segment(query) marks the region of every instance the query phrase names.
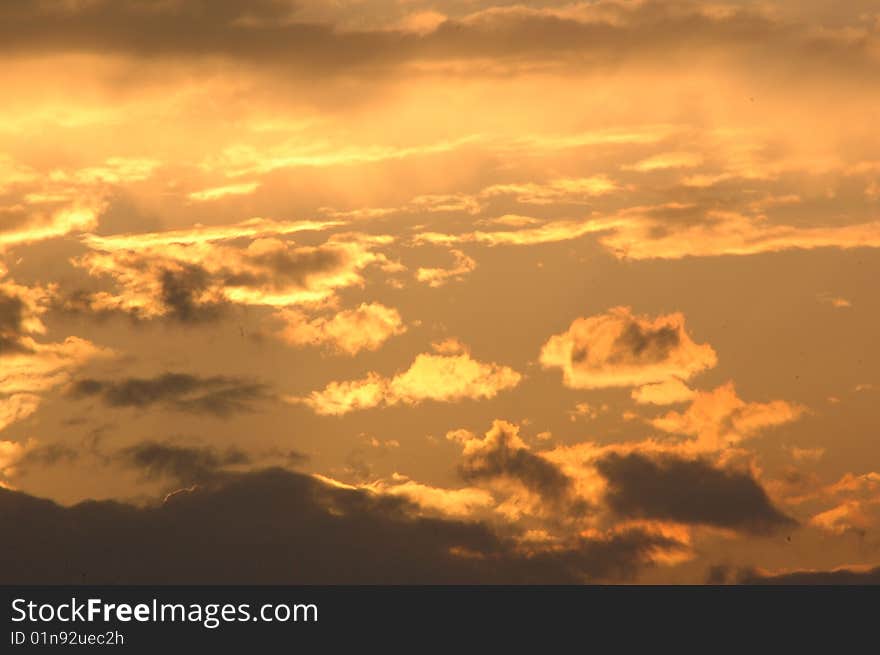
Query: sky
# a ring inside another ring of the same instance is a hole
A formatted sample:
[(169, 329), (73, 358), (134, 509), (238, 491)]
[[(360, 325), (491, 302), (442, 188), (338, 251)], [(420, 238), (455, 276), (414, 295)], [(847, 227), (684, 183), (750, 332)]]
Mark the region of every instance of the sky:
[(878, 343), (880, 257), (880, 5), (874, 0), (504, 2), (477, 0), (6, 0), (0, 14), (0, 421), (0, 579), (26, 583), (597, 583), (880, 582), (880, 350)]

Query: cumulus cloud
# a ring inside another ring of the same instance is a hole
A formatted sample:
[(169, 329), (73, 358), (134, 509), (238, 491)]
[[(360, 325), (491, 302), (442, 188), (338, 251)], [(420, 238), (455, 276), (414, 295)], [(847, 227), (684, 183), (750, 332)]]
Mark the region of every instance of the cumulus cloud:
[(374, 351), (381, 347), (389, 338), (404, 333), (406, 328), (398, 311), (378, 303), (361, 303), (357, 308), (341, 311), (334, 314), (332, 318), (318, 317), (310, 320), (303, 312), (291, 309), (281, 310), (276, 316), (286, 324), (278, 335), (282, 340), (294, 346), (325, 346), (336, 352), (349, 355), (354, 355), (363, 350)]
[(671, 411), (650, 421), (651, 425), (665, 432), (686, 435), (694, 438), (689, 447), (698, 451), (710, 451), (721, 450), (756, 435), (763, 430), (795, 421), (801, 417), (806, 410), (803, 406), (781, 400), (774, 400), (766, 403), (745, 401), (738, 396), (733, 382), (729, 382), (710, 391), (698, 391), (687, 409), (682, 412)]
[(566, 332), (551, 337), (543, 347), (540, 356), (540, 361), (544, 368), (561, 368), (566, 386), (582, 389), (612, 387), (638, 386), (678, 379), (687, 379), (699, 372), (714, 366), (717, 360), (715, 352), (709, 344), (696, 344), (686, 331), (684, 315), (677, 313), (652, 317), (633, 314), (629, 307), (615, 307), (603, 314), (576, 319)]
[(810, 523), (827, 533), (841, 535), (848, 533), (863, 535), (880, 524), (880, 473), (873, 471), (858, 474), (850, 472), (846, 473), (833, 483), (822, 486), (815, 486), (800, 495), (788, 499), (793, 505), (811, 501), (819, 503), (820, 508), (810, 519)]
[(236, 377), (219, 376), (207, 377), (178, 373), (165, 373), (152, 378), (131, 378), (120, 380), (79, 379), (69, 388), (69, 394), (75, 398), (98, 397), (106, 405), (112, 407), (131, 407), (143, 409), (155, 405), (161, 405), (173, 410), (182, 412), (211, 414), (221, 418), (236, 413), (253, 411), (255, 402), (269, 397), (268, 389), (264, 384)]
[(587, 509), (586, 504), (573, 497), (573, 482), (556, 464), (533, 452), (519, 435), (519, 427), (503, 420), (495, 420), (490, 430), (482, 438), (465, 430), (451, 431), (446, 437), (462, 446), (464, 458), (459, 468), (460, 473), (467, 482), (502, 480), (511, 481), (519, 484), (545, 501), (574, 515), (581, 514)]
[(698, 524), (726, 528), (753, 534), (767, 534), (795, 525), (795, 521), (775, 508), (764, 490), (752, 476), (745, 473), (718, 468), (703, 460), (689, 460), (671, 456), (651, 457), (634, 452), (624, 455), (611, 453), (596, 462), (597, 471), (609, 482), (605, 500), (612, 511), (623, 517), (669, 520), (689, 524)]
[(313, 392), (305, 398), (291, 398), (295, 402), (303, 402), (319, 414), (340, 415), (356, 410), (376, 407), (380, 405), (392, 406), (398, 404), (415, 405), (425, 401), (454, 402), (466, 399), (491, 399), (501, 391), (517, 386), (522, 378), (521, 374), (509, 367), (493, 363), (487, 363), (474, 359), (467, 353), (451, 355), (423, 353), (418, 355), (408, 369), (388, 379), (372, 371), (360, 379), (329, 383), (323, 390)]

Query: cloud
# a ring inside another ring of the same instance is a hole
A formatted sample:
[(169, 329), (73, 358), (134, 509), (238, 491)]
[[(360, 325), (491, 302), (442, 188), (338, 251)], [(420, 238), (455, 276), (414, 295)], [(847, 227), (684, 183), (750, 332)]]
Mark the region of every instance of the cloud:
[(825, 571), (817, 570), (802, 570), (771, 572), (754, 569), (745, 569), (738, 572), (737, 579), (738, 584), (763, 585), (875, 585), (880, 584), (880, 566), (874, 568), (866, 567), (843, 567)]
[(130, 378), (118, 381), (98, 380), (89, 378), (77, 380), (70, 388), (69, 394), (75, 398), (99, 397), (104, 404), (111, 407), (124, 407), (145, 408), (158, 404), (176, 411), (201, 414), (211, 414), (218, 417), (224, 417), (237, 413), (253, 411), (253, 404), (269, 396), (266, 385), (241, 378), (221, 376), (206, 377), (177, 373), (165, 373), (153, 378)]
[(418, 355), (408, 369), (387, 379), (372, 371), (363, 378), (355, 380), (329, 383), (322, 391), (316, 391), (304, 398), (290, 398), (294, 402), (304, 402), (318, 414), (341, 415), (355, 410), (376, 407), (380, 405), (392, 406), (398, 404), (416, 405), (424, 401), (454, 402), (466, 399), (491, 399), (501, 391), (517, 386), (521, 379), (521, 374), (506, 366), (474, 360), (468, 353), (453, 355), (423, 353)]
[(776, 400), (765, 403), (743, 401), (737, 394), (733, 383), (729, 382), (711, 391), (698, 391), (687, 409), (682, 412), (671, 411), (666, 414), (650, 420), (651, 425), (665, 432), (687, 435), (696, 439), (689, 446), (695, 451), (707, 451), (720, 450), (754, 436), (763, 430), (798, 420), (807, 411), (803, 406), (781, 400)]
[(260, 182), (250, 182), (244, 183), (210, 188), (192, 192), (188, 194), (188, 199), (198, 202), (207, 202), (221, 199), (230, 196), (243, 195), (247, 195), (252, 193), (260, 187)]
[(189, 246), (244, 239), (254, 239), (289, 236), (301, 232), (320, 231), (341, 225), (339, 221), (279, 221), (257, 217), (236, 223), (209, 226), (197, 225), (191, 228), (140, 233), (118, 234), (107, 236), (86, 233), (81, 240), (91, 249), (108, 253), (128, 251), (151, 251), (159, 247), (178, 246)]
[(576, 422), (580, 418), (587, 420), (592, 420), (608, 410), (608, 405), (604, 404), (596, 406), (585, 402), (580, 402), (575, 404), (574, 408), (568, 412), (569, 417), (572, 422)]
[(113, 185), (141, 181), (149, 178), (161, 162), (150, 159), (114, 157), (108, 159), (101, 165), (71, 170), (57, 169), (50, 172), (49, 178), (52, 182), (82, 185), (109, 184)]
[(824, 486), (816, 486), (788, 499), (792, 504), (816, 501), (825, 507), (811, 516), (810, 523), (827, 533), (839, 535), (853, 533), (863, 536), (880, 523), (880, 473), (873, 471), (857, 474), (848, 471), (835, 482)]
[(151, 441), (140, 443), (122, 450), (115, 457), (130, 466), (141, 470), (150, 478), (170, 478), (180, 484), (188, 485), (207, 481), (222, 473), (227, 467), (245, 465), (252, 461), (244, 451), (234, 448), (223, 451), (208, 447), (193, 447)]
[(41, 468), (64, 463), (74, 462), (80, 458), (82, 451), (62, 443), (41, 444), (36, 439), (29, 439), (23, 443), (4, 441), (0, 442), (0, 475), (11, 477), (22, 475), (35, 468)]
[[(0, 477), (8, 478), (16, 474), (18, 465), (32, 445), (28, 443), (23, 443), (7, 440), (0, 440)], [(0, 489), (4, 488), (0, 485)]]
[(540, 362), (546, 368), (561, 368), (565, 386), (579, 389), (636, 386), (678, 379), (685, 380), (699, 372), (714, 366), (717, 360), (715, 352), (709, 344), (696, 344), (686, 332), (684, 315), (677, 313), (652, 318), (633, 314), (629, 307), (615, 307), (603, 314), (576, 319), (566, 332), (551, 337), (543, 347), (540, 356)]
[(499, 184), (494, 185), (484, 188), (479, 195), (484, 198), (507, 195), (512, 195), (519, 204), (549, 205), (559, 203), (579, 203), (586, 202), (596, 197), (608, 194), (620, 189), (618, 184), (605, 175), (598, 175), (593, 177), (583, 178), (564, 178), (554, 179), (542, 184), (532, 182)]
[[(251, 222), (222, 228), (140, 235), (127, 235), (116, 238), (89, 238), (86, 242), (93, 250), (73, 261), (75, 265), (88, 271), (92, 277), (111, 277), (119, 289), (119, 293), (97, 292), (85, 298), (85, 307), (94, 312), (120, 311), (141, 319), (167, 318), (189, 323), (216, 319), (228, 304), (238, 304), (277, 307), (329, 301), (340, 288), (363, 285), (362, 270), (372, 264), (391, 266), (384, 255), (374, 252), (374, 245), (388, 240), (350, 235), (344, 239), (335, 237), (318, 246), (299, 246), (278, 237), (297, 231), (316, 228), (314, 224), (285, 224)], [(256, 237), (245, 244), (241, 240)]]
[(850, 532), (854, 532), (863, 536), (878, 523), (878, 512), (880, 512), (880, 496), (870, 500), (848, 500), (830, 509), (818, 513), (811, 517), (810, 523), (828, 533), (840, 535)]
[[(29, 335), (44, 333), (45, 329), (40, 317), (45, 311), (45, 305), (48, 295), (43, 289), (22, 286), (9, 281), (0, 282), (0, 357), (9, 353), (23, 353), (32, 352), (32, 348)], [(0, 268), (0, 275), (4, 272)]]
[(146, 180), (161, 163), (156, 160), (119, 157), (110, 157), (100, 164), (78, 168), (52, 168), (44, 167), (40, 170), (19, 164), (8, 157), (0, 154), (0, 173), (4, 178), (0, 183), (0, 204), (7, 194), (12, 204), (0, 206), (0, 252), (46, 240), (75, 235), (80, 237), (99, 226), (99, 217), (105, 212), (112, 194), (119, 186)]
[(97, 226), (99, 211), (102, 205), (97, 202), (92, 203), (80, 202), (54, 209), (44, 210), (34, 210), (19, 205), (10, 210), (0, 207), (0, 252), (6, 249), (48, 239), (61, 237), (72, 233), (83, 232), (93, 229)]
[(435, 487), (421, 483), (404, 476), (395, 473), (390, 481), (378, 480), (367, 486), (380, 493), (403, 497), (419, 506), (423, 511), (432, 512), (449, 517), (471, 517), (479, 512), (491, 509), (496, 504), (493, 496), (487, 490), (474, 487), (467, 487), (454, 489)]
[[(880, 247), (880, 222), (806, 227), (770, 222), (764, 214), (751, 215), (719, 210), (697, 210), (696, 206), (672, 203), (661, 207), (635, 207), (601, 218), (543, 220), (514, 215), (501, 217), (496, 221), (518, 229), (466, 232), (457, 234), (423, 232), (416, 235), (415, 242), (450, 246), (462, 243), (478, 243), (490, 246), (534, 245), (572, 240), (596, 233), (599, 242), (616, 258), (628, 260), (677, 259), (693, 257), (743, 256), (792, 250), (874, 248)], [(699, 220), (675, 221), (655, 214), (664, 209), (685, 209), (700, 211)]]
[(451, 248), (450, 253), (453, 255), (455, 262), (454, 266), (448, 269), (440, 268), (419, 268), (416, 273), (416, 279), (420, 282), (426, 283), (432, 287), (438, 287), (444, 285), (451, 280), (460, 281), (464, 276), (476, 269), (476, 261), (459, 250)]
[(0, 488), (0, 558), (6, 584), (194, 584), (271, 583), (275, 584), (558, 583), (632, 579), (656, 554), (681, 547), (672, 539), (635, 530), (594, 538), (579, 538), (559, 548), (525, 551), (514, 542), (498, 536), (484, 524), (420, 516), (404, 498), (329, 484), (314, 477), (276, 469), (226, 476), (168, 496), (162, 504), (139, 507), (122, 503), (89, 501), (70, 507)]
[(880, 222), (814, 227), (808, 227), (771, 223), (763, 216), (750, 216), (728, 211), (709, 211), (701, 221), (687, 224), (677, 224), (651, 217), (628, 215), (598, 240), (618, 258), (637, 260), (664, 259), (680, 259), (686, 257), (710, 257), (734, 255), (750, 255), (791, 250), (810, 250), (820, 248), (850, 249), (867, 247), (880, 248)]
[(622, 167), (625, 170), (632, 170), (640, 172), (651, 172), (659, 170), (671, 169), (688, 168), (699, 166), (703, 163), (703, 158), (701, 154), (692, 152), (667, 152), (653, 155), (632, 165), (626, 165)]
[(218, 58), (258, 64), (282, 63), (292, 73), (322, 75), (366, 69), (375, 73), (420, 63), (493, 60), (510, 65), (528, 63), (603, 70), (630, 61), (660, 61), (671, 66), (694, 60), (694, 53), (726, 59), (740, 59), (749, 64), (767, 60), (799, 70), (829, 69), (867, 75), (875, 58), (870, 47), (874, 37), (870, 27), (853, 25), (848, 33), (790, 22), (753, 7), (724, 7), (721, 11), (696, 2), (660, 2), (577, 4), (570, 7), (494, 7), (441, 20), (435, 16), (400, 30), (402, 14), (371, 11), (355, 12), (355, 21), (347, 4), (344, 11), (325, 7), (316, 13), (297, 13), (290, 2), (227, 0), (221, 2), (145, 3), (134, 0), (92, 0), (81, 3), (5, 3), (0, 14), (0, 43), (8, 55), (35, 55), (61, 52), (114, 54), (137, 58)]
[(357, 308), (336, 312), (332, 318), (319, 317), (309, 320), (303, 312), (289, 309), (281, 310), (275, 317), (287, 323), (278, 336), (287, 343), (296, 346), (325, 346), (334, 351), (343, 354), (354, 355), (363, 350), (376, 351), (389, 338), (407, 332), (398, 310), (375, 303), (361, 303)]
[[(457, 139), (437, 141), (427, 144), (403, 146), (379, 145), (358, 146), (348, 142), (331, 145), (302, 144), (295, 142), (284, 143), (265, 149), (259, 149), (244, 145), (227, 148), (218, 156), (211, 156), (201, 163), (202, 168), (209, 171), (218, 171), (229, 177), (265, 174), (287, 168), (318, 168), (379, 163), (451, 152), (476, 140), (471, 135)], [(356, 212), (352, 217), (358, 217)]]
[[(42, 403), (42, 394), (67, 382), (71, 373), (93, 358), (109, 355), (111, 351), (100, 348), (85, 340), (72, 336), (59, 343), (40, 343), (33, 338), (47, 332), (42, 319), (53, 296), (52, 288), (22, 286), (8, 279), (0, 279), (0, 430), (27, 418), (35, 413)], [(0, 264), (0, 278), (6, 273)]]
[(820, 302), (828, 304), (837, 309), (844, 309), (852, 307), (852, 302), (845, 298), (825, 293), (817, 295), (817, 298)]
[(657, 519), (727, 528), (752, 534), (767, 534), (796, 525), (795, 521), (775, 508), (761, 486), (749, 474), (717, 468), (702, 460), (690, 460), (667, 456), (653, 458), (637, 453), (623, 455), (611, 453), (596, 462), (597, 471), (609, 481), (605, 499), (612, 511), (623, 517)]
[(196, 323), (214, 320), (220, 316), (227, 304), (221, 292), (211, 288), (211, 279), (206, 270), (194, 265), (183, 265), (176, 269), (167, 268), (158, 273), (159, 291), (159, 301), (166, 316), (182, 323)]
[[(538, 226), (518, 229), (495, 231), (479, 231), (457, 234), (448, 234), (432, 232), (424, 232), (415, 236), (415, 243), (428, 243), (442, 245), (450, 245), (460, 243), (478, 243), (490, 246), (527, 246), (551, 243), (576, 239), (588, 234), (607, 231), (615, 222), (594, 219), (582, 220), (563, 219), (550, 221), (538, 221)], [(528, 225), (534, 222), (532, 218), (515, 215), (506, 215), (495, 219), (497, 223), (516, 226), (524, 224)]]
[(690, 401), (697, 393), (680, 380), (676, 378), (672, 378), (661, 382), (642, 386), (632, 391), (631, 396), (637, 403), (642, 404), (667, 405)]
[(554, 463), (531, 451), (525, 442), (520, 438), (518, 426), (501, 420), (494, 420), (491, 428), (482, 438), (463, 430), (450, 432), (446, 437), (462, 445), (464, 458), (458, 470), (467, 482), (489, 481), (503, 479), (515, 481), (544, 500), (559, 507), (566, 503), (568, 511), (577, 510), (578, 514), (586, 510), (585, 504), (572, 499), (572, 480)]

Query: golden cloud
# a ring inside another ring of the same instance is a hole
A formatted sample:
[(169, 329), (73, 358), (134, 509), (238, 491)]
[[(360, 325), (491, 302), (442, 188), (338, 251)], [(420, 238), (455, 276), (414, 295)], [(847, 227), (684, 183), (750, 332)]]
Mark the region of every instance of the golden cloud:
[(776, 400), (764, 403), (743, 401), (737, 394), (733, 383), (729, 382), (711, 391), (698, 391), (687, 409), (682, 412), (671, 411), (664, 415), (650, 420), (651, 425), (665, 432), (685, 435), (695, 438), (685, 446), (695, 452), (720, 451), (756, 435), (765, 429), (789, 423), (799, 419), (807, 411), (803, 406), (781, 400)]
[(835, 248), (846, 249), (863, 247), (880, 248), (880, 222), (820, 227), (802, 227), (772, 223), (762, 216), (750, 216), (732, 212), (711, 211), (706, 214), (706, 221), (694, 224), (678, 224), (666, 222), (646, 216), (632, 216), (616, 225), (612, 231), (600, 237), (599, 241), (616, 256), (623, 259), (678, 259), (689, 256), (702, 257), (730, 255), (748, 255), (797, 249)]
[(560, 202), (568, 203), (585, 201), (595, 197), (608, 194), (620, 188), (618, 184), (604, 174), (585, 178), (563, 178), (551, 180), (544, 184), (530, 182), (524, 183), (512, 183), (492, 185), (480, 191), (480, 197), (492, 197), (502, 195), (512, 195), (518, 203), (524, 204), (547, 205)]
[(437, 287), (442, 286), (452, 280), (461, 280), (464, 276), (476, 269), (476, 261), (459, 250), (451, 248), (450, 252), (453, 256), (455, 261), (454, 265), (450, 268), (446, 269), (442, 268), (419, 268), (416, 273), (416, 279), (420, 282), (426, 283), (432, 287)]
[(545, 368), (561, 368), (565, 386), (583, 389), (595, 388), (637, 386), (677, 379), (687, 379), (699, 372), (714, 367), (717, 361), (715, 352), (709, 344), (696, 344), (686, 332), (684, 315), (678, 313), (652, 317), (636, 315), (627, 307), (615, 307), (603, 314), (575, 320), (566, 332), (551, 337), (541, 350), (540, 361)]
[(86, 239), (93, 250), (73, 260), (75, 265), (85, 269), (91, 276), (113, 278), (120, 293), (98, 292), (88, 300), (89, 308), (94, 311), (122, 311), (144, 319), (170, 317), (186, 321), (214, 315), (226, 303), (283, 307), (306, 303), (322, 303), (332, 298), (338, 289), (363, 284), (361, 270), (372, 264), (392, 266), (385, 256), (372, 250), (376, 240), (335, 237), (318, 246), (301, 246), (274, 236), (261, 236), (244, 245), (231, 245), (227, 241), (272, 231), (284, 234), (315, 227), (301, 224), (279, 224), (257, 220), (234, 226), (215, 228), (198, 228), (183, 232)]
[(398, 404), (416, 405), (424, 401), (454, 402), (466, 399), (491, 399), (501, 391), (518, 386), (522, 375), (511, 368), (493, 363), (485, 363), (474, 359), (468, 354), (447, 355), (424, 353), (418, 355), (408, 369), (389, 378), (385, 378), (374, 372), (370, 372), (362, 379), (329, 383), (323, 390), (313, 392), (305, 398), (289, 398), (293, 402), (303, 402), (317, 413), (324, 415), (341, 415), (355, 410), (376, 407), (382, 405), (390, 406)]
[(41, 403), (41, 394), (68, 381), (71, 372), (92, 358), (109, 352), (73, 335), (58, 343), (39, 343), (33, 337), (47, 332), (41, 318), (53, 294), (53, 288), (27, 287), (6, 279), (0, 285), (0, 430), (33, 414)]
[(396, 473), (389, 480), (381, 480), (371, 483), (365, 487), (377, 492), (406, 498), (424, 510), (446, 516), (463, 517), (471, 517), (490, 509), (496, 504), (491, 493), (484, 489), (473, 487), (465, 487), (452, 489), (433, 486), (421, 483)]
[(205, 202), (217, 200), (230, 196), (243, 195), (247, 195), (252, 193), (260, 187), (260, 182), (249, 182), (245, 183), (209, 188), (188, 193), (188, 199), (199, 202)]
[(854, 500), (845, 501), (831, 509), (821, 512), (811, 517), (810, 523), (828, 532), (840, 535), (851, 531), (863, 534), (878, 523), (880, 516), (880, 497), (870, 501)]
[[(0, 251), (6, 248), (64, 236), (68, 234), (93, 230), (97, 225), (101, 202), (74, 204), (50, 211), (26, 211), (16, 208), (13, 213), (18, 215), (9, 229), (0, 224)], [(4, 212), (0, 208), (0, 218)]]
[(671, 378), (662, 382), (642, 386), (632, 391), (631, 396), (637, 403), (642, 404), (667, 405), (689, 401), (695, 396), (696, 392), (690, 388), (678, 378)]
[(300, 346), (310, 345), (315, 346), (324, 345), (340, 353), (354, 355), (363, 350), (376, 351), (388, 338), (404, 333), (406, 329), (398, 311), (378, 303), (363, 303), (356, 308), (335, 313), (332, 318), (319, 317), (310, 320), (303, 312), (292, 309), (281, 309), (276, 316), (287, 324), (279, 334), (280, 338), (291, 345)]
[[(616, 225), (618, 221), (594, 220), (566, 220), (540, 221), (538, 226), (512, 230), (488, 231), (479, 231), (457, 234), (449, 234), (430, 232), (420, 233), (413, 239), (417, 243), (430, 243), (440, 245), (450, 245), (460, 243), (478, 243), (490, 246), (525, 246), (559, 242), (576, 239), (589, 234), (607, 231)], [(512, 225), (535, 223), (533, 217), (523, 217), (516, 215), (506, 215), (496, 219), (496, 223)]]

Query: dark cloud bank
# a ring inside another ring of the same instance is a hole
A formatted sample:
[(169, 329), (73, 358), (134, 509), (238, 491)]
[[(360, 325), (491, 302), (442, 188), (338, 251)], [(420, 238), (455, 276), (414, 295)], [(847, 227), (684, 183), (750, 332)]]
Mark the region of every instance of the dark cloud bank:
[(111, 501), (88, 501), (68, 508), (18, 492), (0, 489), (0, 583), (276, 583), (579, 583), (587, 581), (631, 580), (655, 548), (673, 549), (679, 545), (666, 538), (631, 529), (605, 541), (583, 539), (566, 549), (527, 556), (482, 524), (418, 517), (406, 500), (333, 486), (306, 475), (279, 469), (267, 469), (250, 473), (220, 475), (207, 483), (171, 494), (161, 505), (142, 507)]
[(607, 3), (607, 18), (580, 21), (540, 12), (517, 10), (486, 13), (476, 20), (447, 20), (431, 33), (419, 35), (386, 29), (339, 31), (333, 25), (301, 22), (291, 10), (295, 3), (268, 0), (188, 0), (182, 3), (159, 0), (94, 0), (78, 3), (25, 0), (5, 0), (0, 6), (0, 50), (11, 53), (82, 52), (117, 53), (140, 57), (224, 57), (266, 64), (283, 64), (288, 74), (294, 70), (315, 75), (363, 67), (390, 68), (421, 59), (503, 58), (515, 61), (524, 58), (571, 62), (579, 66), (607, 66), (628, 58), (666, 59), (690, 52), (738, 53), (756, 64), (771, 59), (786, 66), (809, 67), (817, 64), (876, 78), (876, 68), (864, 39), (850, 43), (795, 24), (780, 23), (743, 6), (722, 15), (708, 16), (697, 2)]
[(741, 568), (737, 569), (722, 565), (710, 567), (706, 582), (710, 584), (774, 585), (880, 585), (880, 566), (865, 570), (856, 570), (844, 568), (823, 571), (805, 570), (799, 570), (775, 573), (762, 571), (752, 568)]
[(666, 456), (656, 460), (634, 453), (627, 455), (612, 454), (597, 462), (597, 470), (608, 480), (609, 488), (606, 500), (613, 511), (624, 517), (672, 520), (684, 523), (701, 524), (732, 529), (753, 534), (770, 534), (787, 527), (794, 527), (797, 523), (774, 507), (763, 488), (750, 476), (744, 473), (716, 468), (703, 460), (687, 460)]
[(76, 398), (98, 397), (106, 406), (144, 408), (159, 404), (181, 412), (210, 414), (222, 417), (237, 413), (252, 411), (254, 402), (267, 399), (270, 395), (266, 385), (242, 378), (222, 376), (204, 377), (178, 373), (165, 373), (153, 378), (130, 378), (118, 381), (109, 380), (83, 379), (76, 381), (69, 390), (69, 395)]

